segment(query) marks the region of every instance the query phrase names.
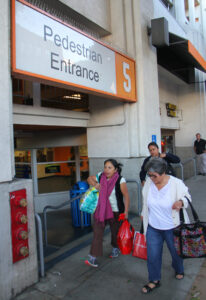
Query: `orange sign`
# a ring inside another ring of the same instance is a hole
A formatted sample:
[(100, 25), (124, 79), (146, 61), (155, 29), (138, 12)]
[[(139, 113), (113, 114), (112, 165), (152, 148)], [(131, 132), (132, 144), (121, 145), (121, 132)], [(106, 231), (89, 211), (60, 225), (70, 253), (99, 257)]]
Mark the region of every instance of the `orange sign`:
[(116, 76), (117, 96), (133, 101), (136, 101), (136, 91), (135, 72), (135, 62), (130, 59), (129, 59), (118, 53), (116, 53)]
[(124, 101), (133, 102), (137, 101), (136, 94), (135, 61), (125, 55), (120, 53), (101, 42), (56, 18), (23, 0), (12, 0), (12, 74), (17, 77), (33, 80), (37, 80), (43, 83), (64, 87), (66, 86), (79, 90), (115, 98)]

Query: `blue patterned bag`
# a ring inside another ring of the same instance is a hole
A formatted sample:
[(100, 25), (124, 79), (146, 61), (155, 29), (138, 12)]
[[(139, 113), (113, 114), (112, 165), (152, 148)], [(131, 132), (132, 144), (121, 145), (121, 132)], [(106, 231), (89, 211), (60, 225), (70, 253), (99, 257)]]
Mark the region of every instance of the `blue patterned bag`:
[(93, 187), (90, 187), (83, 195), (83, 196), (80, 200), (80, 210), (87, 213), (93, 214), (95, 211), (97, 206), (99, 195), (99, 191)]

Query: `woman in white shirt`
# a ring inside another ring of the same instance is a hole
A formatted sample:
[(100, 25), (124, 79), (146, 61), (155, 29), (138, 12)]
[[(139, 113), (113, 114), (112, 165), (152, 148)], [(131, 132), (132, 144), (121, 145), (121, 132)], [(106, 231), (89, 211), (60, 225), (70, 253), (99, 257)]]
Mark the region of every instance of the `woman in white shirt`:
[(173, 229), (180, 224), (179, 211), (183, 207), (183, 213), (185, 218), (185, 222), (189, 222), (188, 216), (185, 209), (188, 205), (187, 197), (191, 202), (191, 197), (185, 184), (179, 179), (165, 174), (167, 162), (160, 158), (153, 158), (146, 164), (146, 169), (148, 177), (145, 184), (142, 192), (143, 196), (143, 205), (142, 214), (144, 229), (144, 234), (146, 235), (147, 245), (147, 264), (149, 277), (149, 281), (142, 289), (142, 293), (146, 294), (160, 286), (163, 244), (165, 240), (172, 257), (172, 266), (175, 271), (175, 278), (181, 280), (184, 276), (183, 260), (178, 255), (174, 246)]

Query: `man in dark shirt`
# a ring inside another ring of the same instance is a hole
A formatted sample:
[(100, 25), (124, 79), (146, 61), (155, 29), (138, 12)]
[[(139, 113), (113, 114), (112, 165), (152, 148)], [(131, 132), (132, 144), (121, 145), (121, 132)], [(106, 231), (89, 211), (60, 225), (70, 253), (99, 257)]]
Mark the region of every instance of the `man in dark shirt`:
[(148, 162), (151, 157), (160, 157), (164, 159), (167, 162), (168, 166), (166, 172), (166, 173), (170, 175), (175, 176), (175, 173), (170, 163), (180, 163), (180, 158), (177, 156), (173, 154), (169, 153), (159, 153), (159, 149), (158, 145), (154, 142), (152, 142), (148, 144), (148, 149), (151, 155), (145, 159), (141, 167), (141, 169), (140, 174), (139, 174), (142, 185), (143, 186), (145, 182), (147, 173), (146, 174), (145, 167), (146, 163)]
[(194, 150), (197, 155), (202, 154), (204, 152), (206, 144), (206, 140), (202, 139), (201, 140), (201, 136), (200, 133), (197, 133), (196, 135), (196, 139), (194, 143)]
[(197, 166), (198, 174), (201, 175), (205, 175), (205, 171), (202, 168), (203, 163), (202, 159), (203, 161), (203, 155), (204, 157), (203, 153), (204, 153), (206, 149), (205, 150), (206, 146), (206, 140), (202, 139), (201, 138), (200, 132), (196, 134), (196, 139), (194, 143), (194, 150), (197, 155)]

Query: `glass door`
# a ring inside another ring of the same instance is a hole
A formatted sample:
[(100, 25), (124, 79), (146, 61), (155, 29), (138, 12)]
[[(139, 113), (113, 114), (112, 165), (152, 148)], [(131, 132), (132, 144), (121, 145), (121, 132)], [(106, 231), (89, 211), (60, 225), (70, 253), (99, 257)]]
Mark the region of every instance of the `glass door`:
[(34, 161), (33, 166), (35, 170), (36, 175), (35, 184), (35, 188), (36, 194), (41, 194), (56, 193), (60, 192), (69, 191), (77, 181), (83, 180), (87, 179), (89, 170), (87, 153), (86, 148), (82, 147), (66, 146), (68, 147), (58, 147), (48, 148), (36, 149), (34, 155)]

